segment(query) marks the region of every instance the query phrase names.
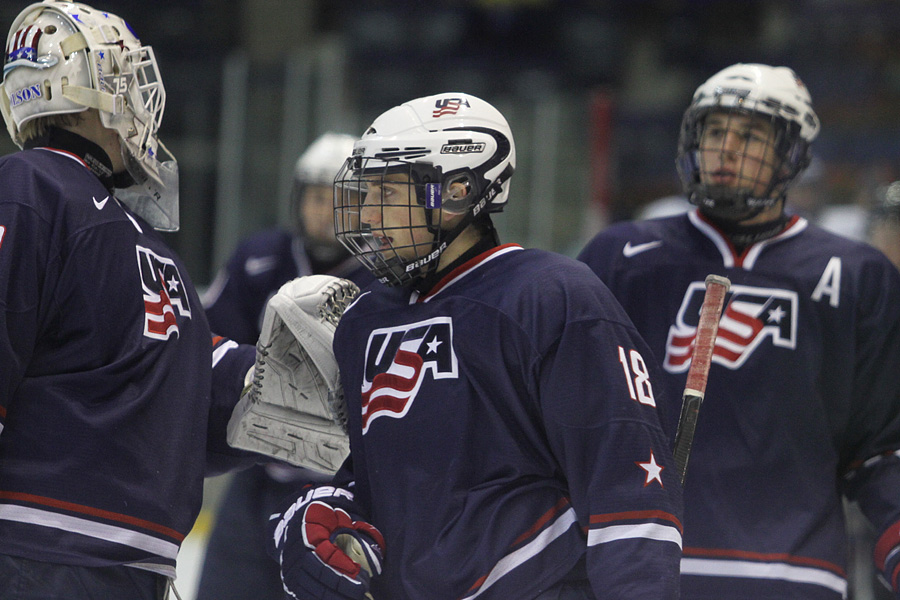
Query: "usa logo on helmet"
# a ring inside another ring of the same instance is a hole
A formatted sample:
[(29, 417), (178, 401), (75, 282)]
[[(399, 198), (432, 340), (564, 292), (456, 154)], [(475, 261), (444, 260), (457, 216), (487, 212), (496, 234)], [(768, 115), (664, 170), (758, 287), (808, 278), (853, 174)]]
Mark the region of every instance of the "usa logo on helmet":
[(435, 108), (432, 113), (432, 117), (436, 118), (448, 115), (455, 115), (463, 105), (469, 109), (470, 105), (467, 99), (463, 98), (442, 98), (435, 101)]

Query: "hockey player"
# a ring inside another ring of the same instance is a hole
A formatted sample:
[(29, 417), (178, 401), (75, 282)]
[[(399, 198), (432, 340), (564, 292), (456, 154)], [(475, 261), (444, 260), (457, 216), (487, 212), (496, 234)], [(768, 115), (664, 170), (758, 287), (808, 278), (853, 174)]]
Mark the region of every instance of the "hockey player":
[[(707, 274), (726, 275), (733, 282), (720, 325), (706, 396), (699, 418), (685, 485), (684, 557), (681, 564), (682, 599), (730, 598), (840, 599), (847, 596), (847, 546), (841, 497), (858, 502), (879, 533), (874, 562), (897, 595), (900, 559), (900, 351), (900, 276), (883, 255), (870, 247), (827, 232), (785, 211), (786, 191), (808, 163), (810, 146), (820, 129), (807, 89), (791, 68), (738, 63), (714, 75), (697, 89), (683, 119), (676, 163), (686, 194), (697, 208), (687, 214), (649, 221), (617, 224), (596, 236), (579, 255), (614, 292), (663, 366), (667, 391), (683, 390)], [(679, 413), (666, 405), (668, 426), (673, 427)]]
[(329, 486), (310, 488), (272, 522), (274, 555), (280, 559), (285, 588), (293, 598), (363, 598), (367, 591), (376, 599), (533, 598), (677, 599), (681, 500), (668, 443), (657, 417), (657, 406), (668, 401), (653, 385), (659, 374), (648, 350), (619, 305), (585, 265), (559, 255), (500, 243), (489, 215), (506, 207), (516, 150), (507, 120), (487, 102), (463, 93), (447, 93), (413, 100), (381, 114), (364, 134), (334, 183), (337, 236), (381, 282), (368, 287), (342, 317), (333, 341), (349, 412), (351, 458)]
[(29, 598), (83, 600), (102, 598), (160, 599), (166, 596), (180, 544), (192, 527), (201, 506), (203, 475), (238, 464), (240, 454), (226, 445), (225, 428), (254, 357), (254, 348), (212, 338), (201, 304), (182, 262), (153, 229), (178, 229), (177, 165), (157, 137), (166, 98), (152, 49), (141, 44), (121, 17), (80, 4), (48, 0), (25, 8), (13, 22), (6, 44), (0, 108), (12, 139), (23, 150), (0, 159), (0, 599)]
[[(254, 343), (259, 336), (266, 302), (285, 282), (300, 276), (323, 273), (348, 278), (363, 287), (375, 279), (335, 238), (332, 193), (333, 179), (352, 150), (355, 137), (329, 132), (316, 139), (297, 161), (291, 195), (293, 229), (272, 229), (253, 235), (240, 244), (203, 299), (210, 325), (215, 332), (242, 343)], [(198, 589), (198, 600), (242, 600), (248, 598), (282, 600), (284, 594), (277, 565), (267, 556), (265, 526), (267, 519), (277, 508), (277, 504), (298, 482), (323, 481), (330, 478), (311, 471), (271, 462), (234, 474), (216, 516), (216, 522), (207, 546)]]

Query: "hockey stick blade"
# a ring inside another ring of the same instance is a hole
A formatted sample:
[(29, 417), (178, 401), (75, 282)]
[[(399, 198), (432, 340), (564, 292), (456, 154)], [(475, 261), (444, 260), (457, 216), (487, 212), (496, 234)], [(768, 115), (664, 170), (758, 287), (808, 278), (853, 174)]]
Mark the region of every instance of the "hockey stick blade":
[(731, 284), (728, 278), (716, 275), (708, 275), (705, 282), (706, 288), (694, 341), (694, 346), (682, 402), (682, 407), (676, 434), (673, 454), (678, 475), (683, 487), (689, 457), (701, 405), (704, 399), (719, 323), (725, 300)]

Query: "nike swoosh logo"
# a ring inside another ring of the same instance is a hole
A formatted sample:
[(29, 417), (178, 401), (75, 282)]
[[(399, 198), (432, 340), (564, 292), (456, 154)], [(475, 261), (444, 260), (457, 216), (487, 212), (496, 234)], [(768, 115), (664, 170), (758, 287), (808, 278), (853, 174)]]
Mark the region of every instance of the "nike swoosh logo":
[(108, 196), (101, 201), (96, 200), (96, 198), (92, 197), (94, 204), (98, 210), (102, 210), (106, 204), (109, 199), (109, 196)]
[(632, 257), (638, 254), (655, 248), (661, 246), (663, 242), (659, 240), (633, 245), (628, 241), (623, 248), (622, 252), (625, 257)]
[(273, 256), (268, 256), (264, 257), (254, 257), (248, 258), (245, 262), (245, 272), (251, 276), (255, 276), (265, 272), (275, 267), (276, 265), (277, 258)]

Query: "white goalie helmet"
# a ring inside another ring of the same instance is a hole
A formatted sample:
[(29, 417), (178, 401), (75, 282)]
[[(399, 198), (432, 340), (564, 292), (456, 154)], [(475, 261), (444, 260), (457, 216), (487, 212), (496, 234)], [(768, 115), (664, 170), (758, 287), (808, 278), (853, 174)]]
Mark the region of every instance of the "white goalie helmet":
[(81, 112), (90, 108), (98, 109), (103, 126), (119, 132), (125, 164), (136, 185), (116, 192), (119, 198), (157, 229), (171, 231), (178, 230), (178, 164), (157, 137), (165, 106), (166, 95), (152, 48), (142, 44), (125, 21), (116, 15), (79, 3), (47, 0), (26, 7), (13, 22), (6, 41), (3, 81), (0, 85), (0, 107), (11, 138), (21, 148), (23, 144), (22, 128), (39, 117)]
[[(416, 99), (393, 108), (379, 116), (354, 145), (353, 153), (335, 179), (335, 226), (338, 239), (382, 282), (389, 285), (404, 285), (436, 269), (441, 254), (462, 230), (478, 218), (503, 210), (508, 200), (510, 179), (515, 169), (516, 155), (512, 132), (504, 116), (486, 101), (465, 93), (451, 92)], [(366, 198), (366, 181), (396, 173), (408, 174), (412, 196), (425, 212), (425, 227), (433, 237), (433, 242), (427, 251), (416, 250), (415, 255), (402, 257), (398, 247), (375, 247), (385, 244), (373, 244), (367, 233), (367, 225), (359, 216), (360, 198), (367, 207), (380, 206), (377, 199)], [(446, 229), (441, 226), (441, 212), (466, 215), (455, 228)]]
[[(739, 63), (726, 68), (712, 76), (697, 89), (682, 121), (676, 165), (686, 194), (691, 202), (722, 216), (742, 219), (760, 212), (783, 198), (789, 186), (810, 162), (810, 145), (817, 136), (820, 128), (819, 120), (813, 109), (810, 95), (806, 87), (794, 71), (787, 67)], [(772, 167), (774, 175), (762, 194), (749, 192), (750, 184), (743, 189), (721, 189), (703, 183), (701, 175), (700, 141), (707, 116), (714, 112), (727, 115), (732, 114), (760, 115), (773, 124), (774, 132), (774, 153), (776, 162)]]

